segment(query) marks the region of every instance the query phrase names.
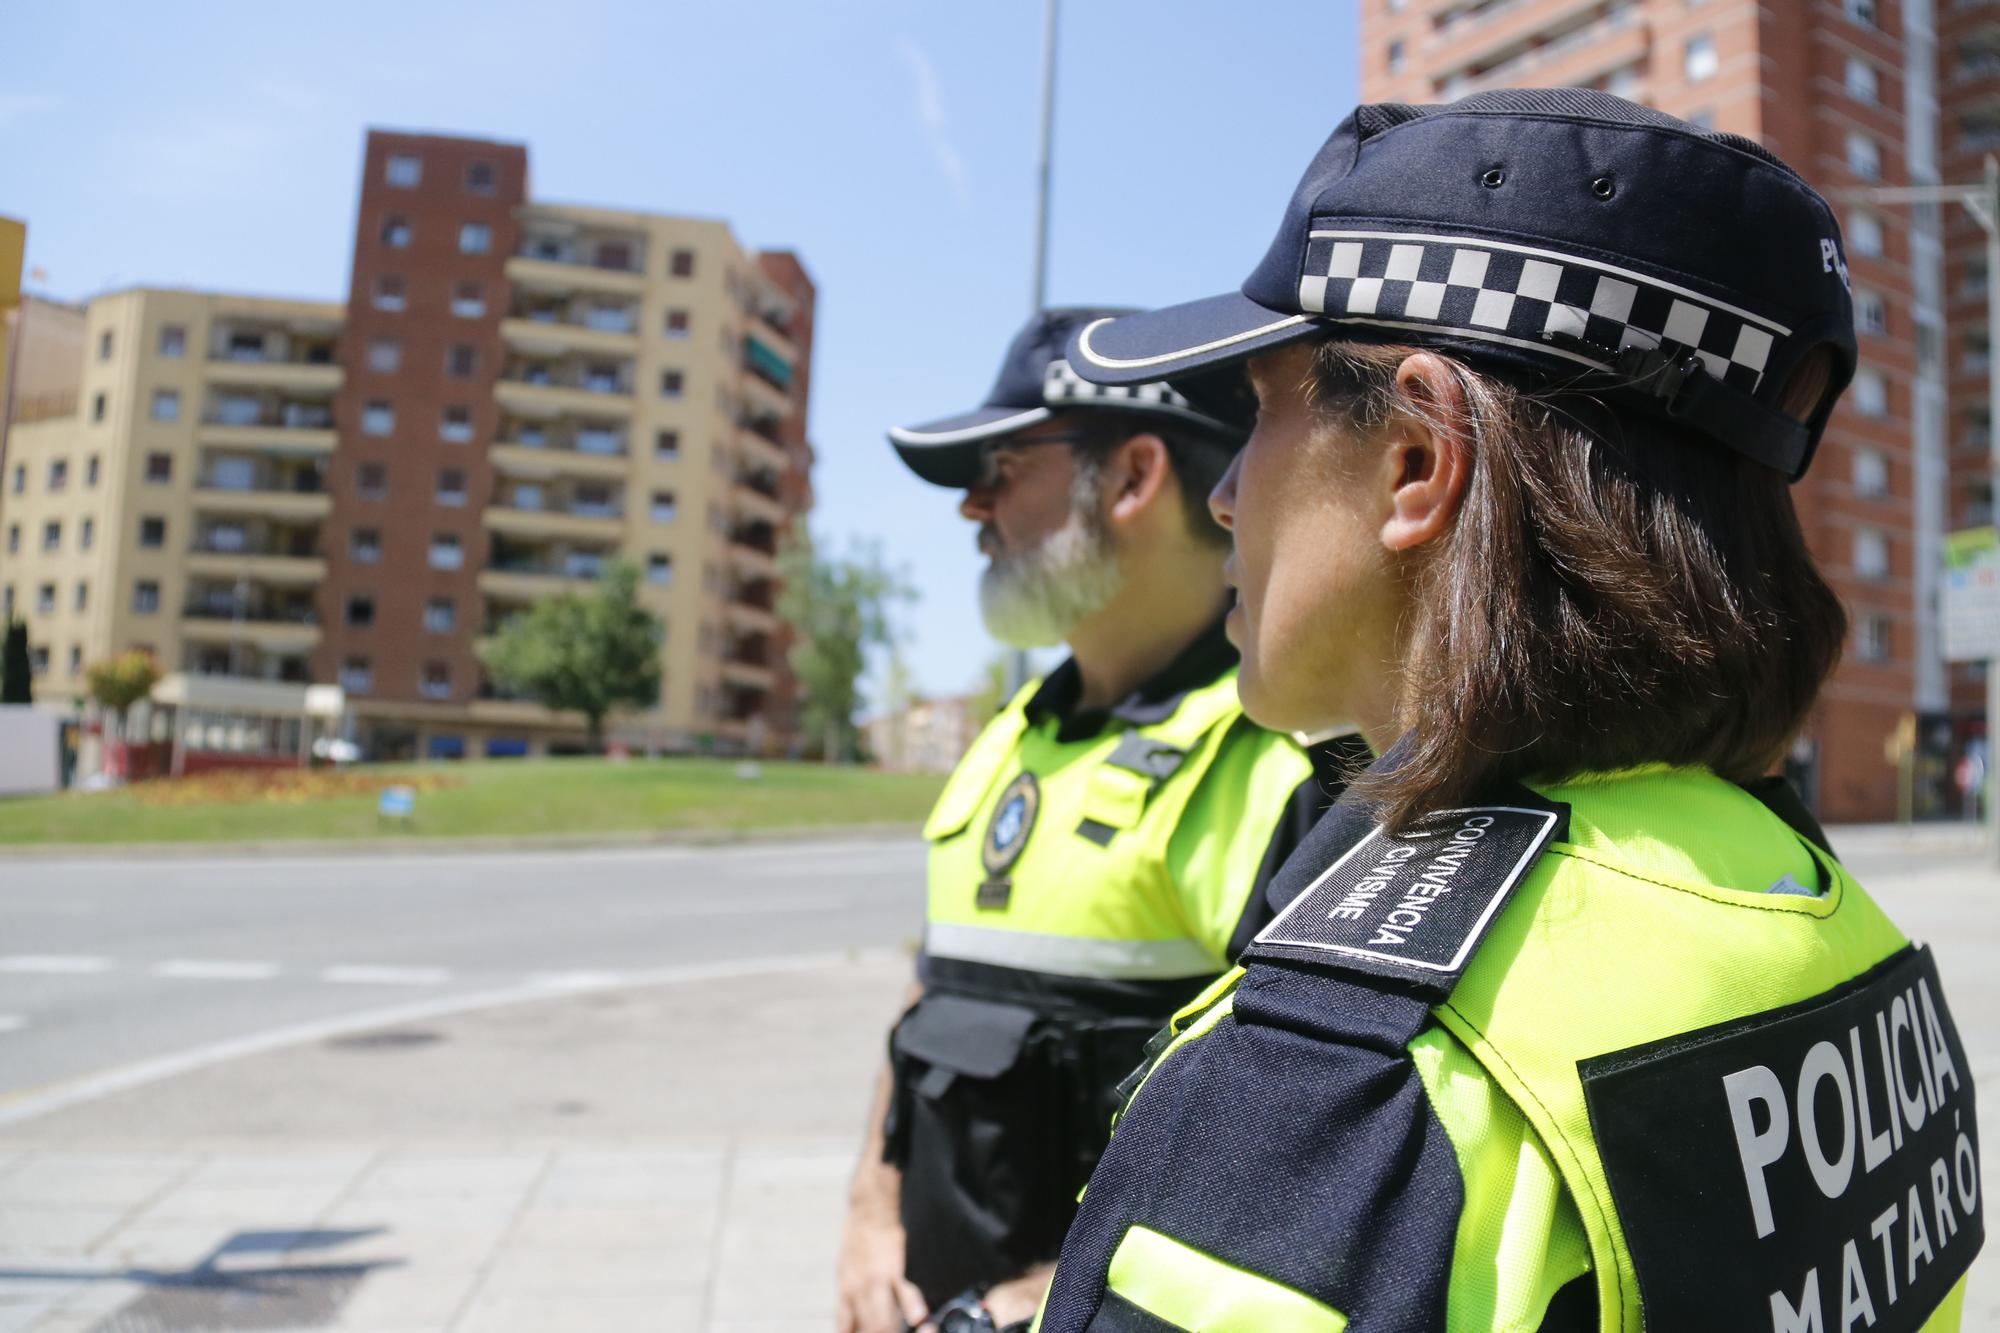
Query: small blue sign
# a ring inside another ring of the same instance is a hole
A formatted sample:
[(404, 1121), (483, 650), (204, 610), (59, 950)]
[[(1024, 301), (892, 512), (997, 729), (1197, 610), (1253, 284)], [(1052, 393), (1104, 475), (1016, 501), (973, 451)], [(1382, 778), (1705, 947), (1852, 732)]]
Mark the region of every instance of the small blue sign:
[(378, 815), (382, 817), (411, 818), (414, 812), (414, 789), (406, 785), (394, 785), (383, 788), (379, 796)]

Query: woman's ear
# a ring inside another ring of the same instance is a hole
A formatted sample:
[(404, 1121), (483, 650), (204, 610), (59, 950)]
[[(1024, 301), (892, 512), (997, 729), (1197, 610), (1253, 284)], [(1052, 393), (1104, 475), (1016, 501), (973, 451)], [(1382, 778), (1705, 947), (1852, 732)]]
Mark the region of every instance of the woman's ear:
[(1396, 386), (1404, 406), (1384, 435), (1382, 468), (1388, 493), (1387, 513), (1379, 533), (1384, 547), (1393, 551), (1411, 550), (1448, 533), (1470, 477), (1473, 459), (1470, 444), (1459, 424), (1466, 420), (1464, 387), (1452, 365), (1432, 353), (1420, 352), (1405, 358), (1396, 371)]

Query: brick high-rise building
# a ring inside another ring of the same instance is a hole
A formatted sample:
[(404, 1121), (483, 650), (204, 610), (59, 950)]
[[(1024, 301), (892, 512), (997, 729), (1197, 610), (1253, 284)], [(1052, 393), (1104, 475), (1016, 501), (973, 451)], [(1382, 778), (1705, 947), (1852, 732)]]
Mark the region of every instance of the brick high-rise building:
[(1794, 756), (1793, 770), (1826, 819), (1891, 819), (1898, 809), (1898, 771), (1884, 751), (1906, 713), (1984, 712), (1976, 685), (1955, 694), (1941, 658), (1937, 607), (1941, 533), (1992, 506), (1977, 480), (1987, 465), (1966, 440), (1984, 420), (1984, 378), (1959, 373), (1983, 324), (1983, 292), (1974, 300), (1957, 247), (1976, 259), (1971, 229), (1930, 209), (1875, 207), (1852, 202), (1842, 192), (1875, 185), (1925, 184), (1968, 174), (1958, 146), (2000, 137), (2000, 41), (1989, 0), (1832, 0), (1363, 0), (1361, 97), (1369, 101), (1434, 102), (1508, 86), (1583, 86), (1607, 90), (1702, 125), (1756, 139), (1815, 182), (1842, 216), (1856, 308), (1861, 366), (1796, 497), (1809, 543), (1853, 621), (1850, 643)]
[(613, 739), (669, 749), (783, 747), (795, 736), (795, 707), (775, 608), (778, 540), (812, 504), (806, 422), (815, 286), (794, 253), (744, 250), (724, 222), (532, 202), (522, 146), (434, 136), (369, 134), (347, 305), (134, 288), (68, 308), (30, 301), (19, 323), (0, 501), (0, 608), (28, 620), (39, 698), (60, 706), (81, 692), (84, 664), (134, 646), (151, 650), (170, 677), (155, 696), (178, 707), (183, 741), (207, 751), (294, 751), (333, 698), (363, 751), (376, 758), (534, 753), (581, 744), (582, 721), (503, 694), (482, 668), (476, 647), (513, 613), (552, 593), (588, 591), (613, 559), (637, 566), (641, 601), (667, 623), (658, 701), (612, 717)]

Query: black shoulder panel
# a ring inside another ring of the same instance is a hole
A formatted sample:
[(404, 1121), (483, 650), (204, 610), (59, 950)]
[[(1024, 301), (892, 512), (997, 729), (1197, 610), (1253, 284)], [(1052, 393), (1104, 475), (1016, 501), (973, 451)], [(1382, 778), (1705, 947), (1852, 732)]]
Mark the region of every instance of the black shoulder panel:
[(1984, 1241), (1972, 1074), (1928, 950), (1907, 947), (1853, 982), (1808, 1002), (1580, 1064), (1593, 1129), (1636, 1268), (1649, 1328), (1869, 1329), (1873, 1333), (1916, 1333), (1968, 1268)]

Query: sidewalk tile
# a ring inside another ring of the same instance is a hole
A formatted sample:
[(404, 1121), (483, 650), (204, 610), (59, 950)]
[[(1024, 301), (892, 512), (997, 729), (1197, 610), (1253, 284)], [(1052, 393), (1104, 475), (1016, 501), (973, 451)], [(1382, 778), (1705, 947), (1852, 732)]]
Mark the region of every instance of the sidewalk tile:
[(135, 1224), (216, 1224), (233, 1231), (301, 1230), (308, 1228), (339, 1197), (340, 1185), (334, 1181), (308, 1187), (288, 1186), (263, 1187), (183, 1185), (170, 1191), (135, 1219)]
[(179, 1155), (133, 1155), (45, 1153), (19, 1166), (0, 1182), (0, 1205), (10, 1211), (22, 1205), (96, 1206), (129, 1209), (144, 1202), (197, 1164), (198, 1159)]
[(360, 1182), (358, 1189), (379, 1196), (403, 1195), (484, 1197), (489, 1196), (517, 1196), (526, 1190), (544, 1169), (547, 1153), (485, 1153), (471, 1154), (429, 1153), (389, 1154), (373, 1164)]
[(364, 1150), (296, 1153), (227, 1153), (214, 1156), (200, 1166), (184, 1183), (184, 1188), (309, 1189), (324, 1185), (337, 1186), (350, 1182), (369, 1162), (371, 1154)]
[(707, 1280), (713, 1254), (706, 1244), (610, 1247), (581, 1250), (511, 1246), (497, 1255), (481, 1294), (549, 1297), (568, 1295), (582, 1297), (636, 1296), (662, 1288), (698, 1286)]
[(129, 1215), (129, 1207), (68, 1207), (0, 1201), (0, 1252), (23, 1256), (66, 1256), (79, 1258), (111, 1233)]
[(376, 1330), (400, 1325), (447, 1327), (466, 1304), (480, 1282), (481, 1268), (461, 1261), (457, 1263), (439, 1262), (380, 1268), (366, 1276), (340, 1312), (335, 1328)]
[(668, 1211), (655, 1209), (570, 1207), (534, 1208), (523, 1214), (508, 1241), (508, 1250), (540, 1248), (559, 1251), (626, 1250), (651, 1247), (708, 1246), (715, 1232), (716, 1218), (711, 1210), (699, 1208)]
[(557, 1298), (478, 1297), (454, 1329), (454, 1333), (606, 1333), (611, 1330), (657, 1330), (694, 1333), (701, 1325), (702, 1295), (699, 1287), (656, 1295), (591, 1299)]

